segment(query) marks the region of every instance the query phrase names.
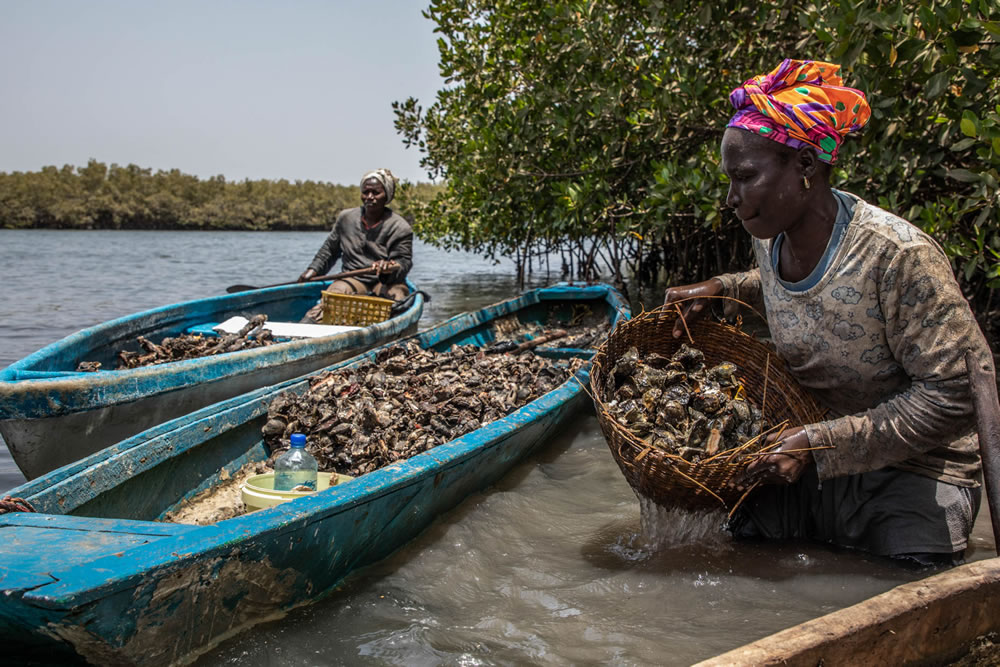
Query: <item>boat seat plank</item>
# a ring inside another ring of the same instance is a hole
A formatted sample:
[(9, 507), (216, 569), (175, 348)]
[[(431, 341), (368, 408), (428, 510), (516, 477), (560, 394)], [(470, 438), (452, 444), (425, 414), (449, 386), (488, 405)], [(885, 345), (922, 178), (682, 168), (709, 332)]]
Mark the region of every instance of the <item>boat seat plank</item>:
[[(35, 588), (59, 579), (53, 573), (92, 562), (97, 558), (108, 556), (123, 556), (131, 548), (192, 531), (201, 527), (134, 521), (91, 519), (80, 517), (59, 517), (51, 515), (41, 515), (31, 520), (23, 520), (31, 514), (5, 515), (0, 527), (0, 558), (4, 569), (0, 571), (0, 583), (6, 588)], [(64, 521), (51, 521), (47, 519), (63, 519)]]
[(155, 537), (122, 533), (92, 533), (88, 531), (77, 531), (31, 527), (4, 526), (0, 531), (4, 544), (4, 563), (21, 571), (47, 572), (54, 567), (64, 569), (68, 566), (90, 561), (95, 557), (105, 555), (148, 542)]
[(55, 581), (55, 578), (46, 573), (42, 573), (28, 572), (9, 567), (4, 565), (0, 565), (0, 585), (6, 590), (26, 590), (36, 588)]
[(200, 526), (192, 525), (121, 519), (113, 519), (23, 512), (3, 514), (0, 518), (0, 531), (9, 527), (36, 528), (93, 532), (122, 533), (155, 537), (175, 536), (198, 530)]

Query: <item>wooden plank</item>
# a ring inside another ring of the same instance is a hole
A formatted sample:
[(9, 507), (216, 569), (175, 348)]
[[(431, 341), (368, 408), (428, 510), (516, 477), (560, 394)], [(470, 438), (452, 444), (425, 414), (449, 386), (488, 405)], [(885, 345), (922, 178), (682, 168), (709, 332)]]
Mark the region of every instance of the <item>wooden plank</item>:
[(9, 527), (33, 528), (99, 532), (122, 533), (146, 536), (173, 536), (185, 534), (197, 530), (198, 526), (157, 522), (66, 516), (55, 514), (22, 512), (5, 514), (0, 517), (0, 528)]
[(855, 605), (790, 628), (697, 664), (697, 667), (728, 667), (773, 665), (812, 667), (819, 665), (871, 664), (876, 665), (942, 664), (961, 656), (973, 639), (986, 633), (1000, 631), (1000, 559), (993, 558), (960, 566), (922, 580), (905, 584)]

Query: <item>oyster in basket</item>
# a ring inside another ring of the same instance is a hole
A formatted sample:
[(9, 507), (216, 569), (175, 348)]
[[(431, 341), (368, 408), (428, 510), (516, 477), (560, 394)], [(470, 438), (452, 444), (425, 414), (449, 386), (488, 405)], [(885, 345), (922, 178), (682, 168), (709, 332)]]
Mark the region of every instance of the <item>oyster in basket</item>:
[(696, 348), (684, 344), (669, 358), (655, 352), (641, 357), (634, 346), (617, 360), (604, 389), (604, 403), (612, 417), (650, 445), (693, 462), (726, 450), (735, 448), (761, 433), (767, 427), (759, 408), (746, 398), (742, 385), (737, 377), (737, 366), (727, 360), (707, 368), (703, 353)]

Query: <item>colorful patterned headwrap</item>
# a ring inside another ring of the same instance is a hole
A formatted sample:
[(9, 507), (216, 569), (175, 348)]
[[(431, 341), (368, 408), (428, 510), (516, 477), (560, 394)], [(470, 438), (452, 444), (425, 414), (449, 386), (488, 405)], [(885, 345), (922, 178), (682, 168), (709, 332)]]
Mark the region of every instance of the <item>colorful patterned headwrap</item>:
[(747, 130), (795, 149), (810, 146), (816, 149), (819, 159), (831, 164), (836, 161), (838, 151), (845, 135), (861, 129), (868, 121), (871, 111), (863, 93), (856, 89), (845, 87), (839, 74), (840, 66), (823, 62), (786, 59), (775, 69), (769, 73), (753, 77), (731, 92), (730, 101), (737, 112), (726, 125)]
[(386, 205), (393, 199), (394, 192), (396, 185), (396, 177), (387, 169), (382, 168), (366, 173), (361, 180), (361, 187), (363, 187), (365, 182), (370, 179), (376, 179), (383, 187), (387, 196)]

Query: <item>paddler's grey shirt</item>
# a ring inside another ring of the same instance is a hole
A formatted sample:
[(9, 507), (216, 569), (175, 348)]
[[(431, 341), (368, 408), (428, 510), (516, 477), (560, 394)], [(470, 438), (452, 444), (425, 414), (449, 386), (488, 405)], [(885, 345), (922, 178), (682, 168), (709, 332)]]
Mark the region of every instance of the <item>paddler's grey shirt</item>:
[(720, 276), (726, 295), (764, 309), (779, 356), (787, 361), (792, 374), (829, 409), (828, 421), (805, 426), (811, 447), (833, 447), (813, 451), (820, 480), (892, 466), (960, 486), (976, 487), (980, 467), (973, 409), (963, 355), (971, 348), (979, 361), (993, 365), (989, 347), (955, 279), (947, 258), (932, 238), (906, 221), (852, 196), (855, 208), (821, 275), (809, 277), (809, 286), (783, 284), (772, 267), (771, 242), (753, 239), (757, 270)]
[[(385, 209), (382, 222), (371, 230), (366, 230), (362, 220), (362, 207), (342, 211), (338, 216), (331, 232), (308, 267), (320, 275), (326, 274), (338, 259), (342, 257), (342, 270), (348, 271), (369, 267), (377, 260), (394, 260), (402, 267), (394, 273), (389, 283), (399, 283), (405, 278), (412, 266), (412, 254), (413, 232), (408, 222), (389, 208)], [(355, 277), (369, 287), (378, 281), (374, 273)]]

